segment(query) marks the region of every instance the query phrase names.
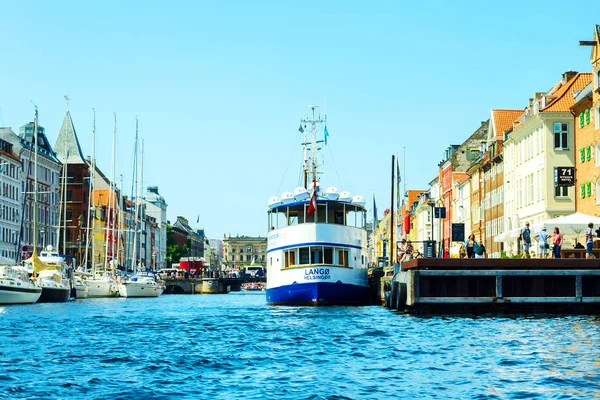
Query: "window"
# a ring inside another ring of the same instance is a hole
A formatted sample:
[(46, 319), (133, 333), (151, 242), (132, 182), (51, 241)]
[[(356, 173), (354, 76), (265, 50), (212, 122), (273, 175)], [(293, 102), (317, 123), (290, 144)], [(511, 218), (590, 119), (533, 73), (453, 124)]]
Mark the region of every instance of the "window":
[(557, 197), (568, 197), (568, 187), (556, 186), (555, 187), (555, 191), (554, 196)]
[(596, 204), (599, 205), (600, 205), (600, 178), (599, 178), (596, 183)]
[(66, 220), (72, 220), (72, 211), (71, 209), (67, 209), (66, 212), (65, 216)]
[(66, 201), (72, 201), (72, 191), (67, 191), (66, 194)]
[(600, 166), (600, 140), (596, 142), (595, 149), (595, 153), (596, 165), (597, 167)]
[(554, 148), (557, 149), (568, 150), (568, 123), (554, 123)]
[(246, 251), (247, 253), (251, 253), (252, 252), (252, 248), (251, 246), (247, 246)]

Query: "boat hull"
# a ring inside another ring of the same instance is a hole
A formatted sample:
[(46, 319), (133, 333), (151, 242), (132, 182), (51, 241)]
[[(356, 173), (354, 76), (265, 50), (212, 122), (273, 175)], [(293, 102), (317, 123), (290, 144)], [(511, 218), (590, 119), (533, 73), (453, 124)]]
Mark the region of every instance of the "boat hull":
[(89, 290), (88, 288), (84, 286), (80, 287), (81, 286), (77, 286), (75, 287), (76, 293), (76, 298), (79, 299), (84, 299), (89, 297)]
[(99, 281), (87, 280), (88, 290), (87, 298), (96, 298), (117, 297), (118, 293), (117, 283), (113, 283), (104, 281)]
[(329, 282), (316, 282), (312, 283), (306, 283), (286, 285), (267, 289), (266, 294), (267, 303), (274, 305), (363, 305), (369, 304), (368, 287), (348, 284)]
[(150, 285), (133, 282), (126, 282), (119, 285), (119, 295), (122, 297), (159, 297), (164, 292), (164, 287), (156, 285)]
[(38, 287), (36, 288), (32, 288), (12, 287), (0, 286), (0, 304), (31, 304), (36, 302), (41, 297), (42, 289)]
[(71, 290), (68, 288), (46, 287), (43, 287), (40, 298), (39, 298), (38, 302), (43, 303), (51, 303), (66, 302), (70, 300), (70, 294)]

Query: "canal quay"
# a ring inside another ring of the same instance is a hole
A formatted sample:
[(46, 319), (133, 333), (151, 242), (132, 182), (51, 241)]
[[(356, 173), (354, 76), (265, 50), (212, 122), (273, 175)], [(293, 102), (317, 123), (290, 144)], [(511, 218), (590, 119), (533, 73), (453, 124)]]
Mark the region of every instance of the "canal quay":
[(396, 266), (392, 279), (388, 273), (382, 279), (381, 292), (384, 305), (391, 309), (411, 313), (517, 313), (596, 314), (600, 312), (600, 265), (596, 259), (442, 259), (430, 258), (412, 260)]

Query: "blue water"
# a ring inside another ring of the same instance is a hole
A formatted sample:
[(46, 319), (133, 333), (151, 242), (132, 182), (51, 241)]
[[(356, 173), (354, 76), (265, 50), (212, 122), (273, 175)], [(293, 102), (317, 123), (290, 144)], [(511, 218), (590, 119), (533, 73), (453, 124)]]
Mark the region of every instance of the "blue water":
[(600, 318), (591, 316), (531, 317), (414, 316), (398, 314), (380, 307), (267, 307), (263, 294), (231, 294), (225, 295), (173, 295), (150, 299), (92, 299), (63, 304), (42, 304), (0, 307), (0, 398), (113, 399), (158, 399), (177, 398), (202, 399), (263, 398), (284, 399), (401, 398), (600, 398)]

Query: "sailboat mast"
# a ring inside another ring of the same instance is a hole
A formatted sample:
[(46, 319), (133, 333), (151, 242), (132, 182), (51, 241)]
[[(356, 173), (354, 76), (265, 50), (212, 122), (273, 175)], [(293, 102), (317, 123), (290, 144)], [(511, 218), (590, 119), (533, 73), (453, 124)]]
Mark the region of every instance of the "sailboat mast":
[(116, 133), (116, 113), (113, 113), (114, 119), (113, 140), (113, 152), (111, 162), (111, 177), (109, 181), (109, 185), (107, 206), (106, 231), (105, 250), (104, 267), (104, 271), (107, 271), (108, 255), (110, 246), (109, 241), (111, 238), (111, 229), (112, 209), (112, 205), (114, 172), (113, 168), (114, 164), (114, 149)]
[[(84, 260), (83, 265), (86, 270), (88, 265), (89, 257), (88, 251), (89, 253), (90, 237), (93, 241), (94, 234), (93, 227), (90, 231), (90, 226), (92, 205), (94, 178), (94, 173), (95, 165), (94, 167), (95, 147), (95, 109), (91, 109), (93, 110), (93, 118), (92, 141), (92, 155), (90, 165), (91, 163), (91, 171), (88, 182), (89, 186), (88, 193), (88, 201), (86, 231), (86, 244)], [(92, 265), (93, 263), (93, 249), (92, 251)]]
[(396, 253), (396, 245), (394, 241), (394, 192), (395, 180), (394, 178), (395, 156), (393, 153), (392, 157), (391, 174), (391, 202), (390, 225), (391, 223), (390, 230), (390, 235), (389, 254), (390, 252), (389, 261), (389, 265), (392, 266), (394, 265), (394, 260)]
[(60, 248), (61, 230), (64, 217), (63, 214), (64, 192), (65, 187), (66, 183), (66, 154), (67, 150), (66, 139), (65, 142), (65, 163), (62, 168), (61, 172), (60, 185), (60, 192), (59, 209), (58, 222), (56, 227), (57, 229), (56, 242), (55, 244), (57, 252)]
[(37, 255), (37, 198), (38, 190), (37, 186), (38, 156), (38, 142), (37, 138), (38, 110), (37, 106), (35, 106), (34, 123), (34, 132), (33, 136), (34, 146), (34, 186), (33, 209), (33, 255)]
[(112, 259), (111, 257), (112, 265), (114, 266), (116, 255), (116, 242), (118, 242), (118, 236), (115, 242), (115, 235), (116, 213), (118, 209), (117, 206), (117, 186), (114, 182), (116, 173), (116, 137), (117, 133), (116, 128), (116, 114), (114, 114), (115, 122), (114, 134), (113, 138), (112, 149), (111, 183), (111, 189), (112, 208), (110, 213), (111, 229), (110, 228), (111, 236), (111, 249)]
[[(120, 177), (119, 204), (118, 208), (117, 221), (117, 265), (121, 265), (120, 262), (123, 258), (121, 253), (124, 246), (121, 239), (122, 237), (121, 227), (122, 221), (121, 222), (122, 217), (123, 197), (122, 192), (123, 194), (123, 176), (121, 173)], [(121, 241), (121, 245), (119, 247), (119, 241)]]
[(136, 137), (135, 141), (134, 172), (134, 190), (132, 190), (132, 206), (135, 199), (135, 206), (133, 216), (133, 232), (132, 230), (133, 237), (133, 241), (132, 262), (134, 273), (138, 272), (137, 271), (136, 257), (137, 249), (137, 225), (138, 211), (137, 207), (138, 203), (138, 199), (133, 197), (137, 194), (138, 183), (137, 156), (139, 144), (138, 137), (138, 120), (136, 117)]
[(140, 220), (140, 237), (139, 256), (140, 264), (142, 260), (142, 234), (144, 226), (145, 219), (143, 201), (144, 174), (144, 141), (142, 138), (141, 145), (141, 152), (140, 183), (138, 190), (140, 202), (139, 208)]
[[(66, 232), (67, 226), (66, 217), (67, 203), (66, 199), (68, 180), (68, 175), (67, 171), (68, 167), (68, 155), (69, 157), (67, 146), (67, 142), (65, 139), (65, 158), (64, 171), (64, 175), (63, 186), (64, 184), (63, 193), (63, 216), (64, 214), (63, 223), (63, 254), (66, 254)], [(59, 248), (57, 245), (57, 252)]]

